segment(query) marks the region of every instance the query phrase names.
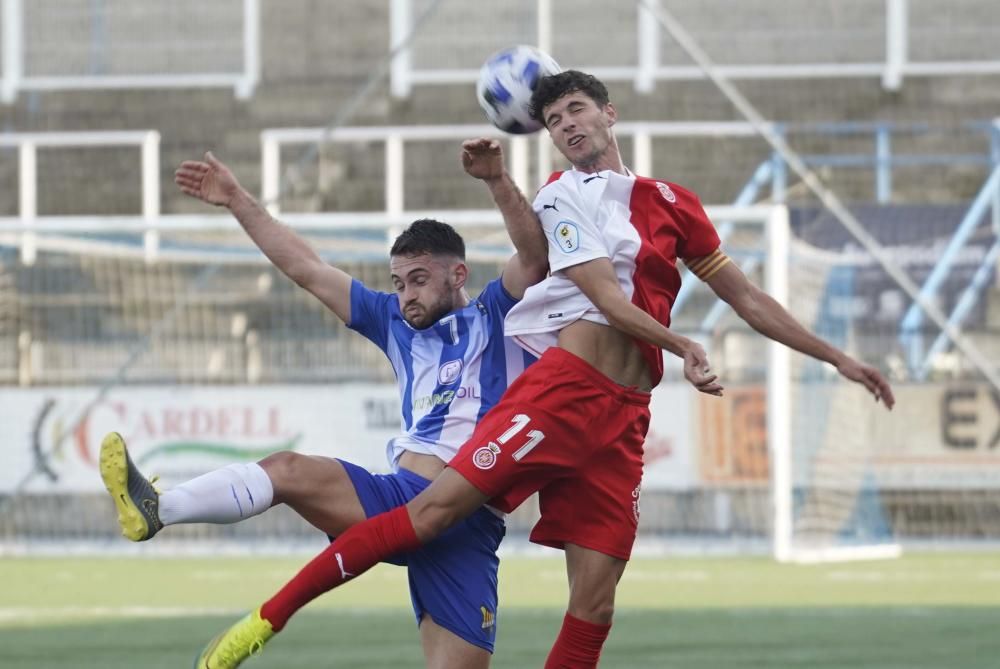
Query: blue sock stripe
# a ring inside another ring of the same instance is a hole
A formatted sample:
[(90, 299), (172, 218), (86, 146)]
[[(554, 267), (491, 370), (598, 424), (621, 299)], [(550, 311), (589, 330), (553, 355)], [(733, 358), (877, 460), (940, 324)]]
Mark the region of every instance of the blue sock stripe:
[(231, 484), (231, 490), (233, 497), (237, 504), (241, 519), (244, 517), (241, 504), (239, 500), (235, 490), (235, 486)]

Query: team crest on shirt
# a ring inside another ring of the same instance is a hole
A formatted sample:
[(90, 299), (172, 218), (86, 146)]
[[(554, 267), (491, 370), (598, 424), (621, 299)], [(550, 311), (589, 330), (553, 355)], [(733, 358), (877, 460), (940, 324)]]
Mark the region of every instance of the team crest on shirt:
[(661, 182), (656, 182), (656, 186), (660, 193), (667, 202), (672, 204), (676, 203), (677, 199), (675, 194), (669, 187), (669, 186)]
[(476, 467), (482, 470), (486, 470), (490, 469), (496, 464), (497, 456), (501, 451), (500, 447), (495, 443), (491, 441), (487, 446), (484, 446), (476, 450), (473, 455), (473, 461)]
[(456, 359), (444, 363), (439, 367), (438, 378), (439, 385), (449, 385), (453, 383), (460, 377), (464, 366), (462, 359)]
[(580, 236), (578, 227), (574, 222), (566, 220), (562, 220), (556, 226), (553, 233), (554, 240), (561, 250), (565, 253), (571, 253), (579, 249), (580, 243)]

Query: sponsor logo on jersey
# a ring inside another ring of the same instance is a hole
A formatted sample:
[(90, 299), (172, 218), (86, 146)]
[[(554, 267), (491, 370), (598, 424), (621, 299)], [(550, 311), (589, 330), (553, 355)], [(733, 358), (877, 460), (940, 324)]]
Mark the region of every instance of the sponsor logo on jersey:
[(464, 365), (462, 359), (456, 359), (444, 363), (439, 367), (438, 376), (439, 385), (449, 385), (453, 383), (460, 377)]
[(436, 406), (450, 404), (453, 400), (465, 398), (481, 399), (481, 392), (479, 386), (463, 386), (454, 390), (450, 390), (414, 398), (412, 402), (412, 408), (417, 411), (425, 409), (430, 409)]
[(577, 251), (580, 245), (579, 230), (577, 226), (574, 222), (566, 220), (562, 220), (555, 227), (553, 234), (556, 245), (565, 253), (571, 253)]
[(474, 453), (473, 460), (476, 467), (482, 470), (486, 470), (490, 469), (496, 464), (497, 456), (501, 451), (500, 447), (495, 442), (489, 442), (489, 444), (478, 449)]
[(491, 611), (484, 606), (481, 606), (482, 619), (482, 623), (481, 625), (482, 629), (487, 629), (491, 628), (495, 626), (495, 613)]
[(657, 188), (664, 199), (669, 203), (674, 204), (677, 200), (676, 196), (669, 186), (661, 182), (656, 182)]
[(632, 491), (632, 506), (634, 518), (637, 524), (639, 522), (640, 512), (641, 483)]

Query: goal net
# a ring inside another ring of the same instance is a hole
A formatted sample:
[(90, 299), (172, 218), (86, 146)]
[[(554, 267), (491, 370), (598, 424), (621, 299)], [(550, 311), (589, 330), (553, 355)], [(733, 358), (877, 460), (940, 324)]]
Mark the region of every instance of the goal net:
[[(342, 457), (374, 471), (386, 471), (385, 442), (399, 431), (398, 392), (380, 351), (347, 328), (318, 302), (273, 268), (238, 228), (207, 217), (202, 231), (161, 232), (158, 260), (147, 262), (142, 233), (39, 234), (32, 264), (20, 260), (20, 233), (0, 233), (0, 356), (4, 402), (0, 404), (3, 464), (0, 480), (0, 551), (63, 551), (68, 545), (98, 551), (131, 549), (120, 537), (96, 464), (102, 435), (114, 429), (125, 436), (140, 467), (167, 487), (233, 462), (255, 461), (278, 449)], [(280, 551), (299, 544), (322, 542), (322, 535), (282, 507), (237, 526), (178, 526), (164, 533), (161, 544), (187, 551), (212, 552), (224, 543), (245, 550)], [(392, 291), (387, 262), (387, 230), (334, 227), (303, 234), (325, 258), (377, 290)], [(509, 249), (503, 229), (465, 229), (471, 273), (470, 290), (476, 291), (500, 272), (497, 248)]]
[[(830, 365), (771, 346), (769, 418), (775, 430), (788, 430), (788, 438), (773, 442), (772, 484), (774, 505), (774, 554), (778, 560), (803, 562), (845, 559), (867, 559), (899, 556), (872, 463), (879, 453), (879, 421), (890, 420), (882, 404), (874, 402), (859, 385), (842, 378)], [(841, 257), (798, 240), (790, 245), (788, 255), (788, 308), (800, 321), (835, 346), (861, 358), (859, 335), (852, 326), (852, 317), (844, 312), (854, 296), (852, 286), (853, 267)], [(781, 382), (786, 375), (790, 383), (786, 389)]]
[[(682, 304), (675, 326), (694, 330), (706, 339), (716, 369), (727, 384), (726, 396), (717, 402), (710, 398), (699, 401), (700, 422), (689, 447), (699, 454), (702, 495), (708, 498), (706, 537), (714, 530), (722, 544), (751, 544), (754, 537), (768, 536), (773, 556), (782, 561), (888, 557), (900, 554), (874, 465), (889, 434), (894, 441), (902, 438), (901, 426), (879, 430), (880, 423), (894, 419), (858, 385), (842, 378), (832, 366), (794, 352), (755, 333), (720, 301), (696, 297), (704, 288), (692, 293), (691, 305)], [(858, 329), (849, 304), (865, 297), (853, 293), (851, 261), (840, 254), (791, 236), (787, 208), (757, 207), (725, 212), (720, 230), (735, 226), (722, 245), (750, 279), (783, 303), (799, 322), (835, 346), (876, 365), (886, 354), (887, 339), (876, 343)], [(745, 215), (757, 211), (757, 220)]]
[[(962, 547), (995, 542), (1000, 535), (994, 517), (999, 491), (996, 474), (1000, 460), (992, 449), (1000, 429), (997, 394), (975, 365), (948, 346), (933, 344), (941, 332), (927, 325), (917, 334), (926, 341), (925, 355), (914, 358), (903, 323), (912, 303), (891, 276), (820, 207), (792, 207), (789, 226), (742, 224), (723, 244), (752, 280), (780, 299), (801, 324), (835, 346), (889, 376), (898, 402), (890, 413), (858, 384), (846, 380), (831, 366), (764, 340), (720, 304), (682, 305), (677, 322), (707, 338), (716, 368), (727, 382), (727, 396), (720, 401), (702, 400), (701, 432), (692, 448), (701, 449), (705, 489), (719, 534), (727, 540), (756, 533), (761, 518), (767, 518), (773, 554), (780, 560), (802, 562), (895, 557), (902, 543), (923, 548)], [(853, 211), (886, 251), (916, 281), (924, 283), (934, 270), (944, 244), (968, 210), (965, 205), (859, 205)], [(990, 263), (997, 240), (987, 217), (936, 292), (937, 303), (950, 314), (979, 286), (986, 294), (963, 318), (964, 334), (988, 350), (998, 342), (995, 289), (971, 280), (996, 270)], [(750, 513), (751, 501), (767, 508)], [(759, 495), (765, 483), (769, 494), (766, 501)]]
[[(158, 262), (145, 261), (141, 235), (40, 236), (34, 265), (19, 261), (15, 236), (0, 257), (0, 340), (5, 400), (0, 408), (5, 438), (0, 493), (0, 551), (63, 551), (69, 545), (104, 551), (279, 551), (322, 544), (322, 536), (284, 508), (233, 526), (172, 526), (148, 546), (133, 547), (118, 536), (112, 506), (102, 489), (93, 456), (105, 431), (123, 431), (143, 469), (170, 486), (206, 471), (283, 449), (345, 458), (376, 471), (385, 471), (384, 442), (399, 430), (397, 391), (380, 353), (268, 265), (236, 228), (225, 231), (163, 234)], [(727, 389), (723, 398), (700, 396), (684, 382), (676, 361), (669, 361), (664, 383), (654, 391), (641, 503), (639, 551), (770, 552), (785, 560), (893, 556), (900, 541), (948, 545), (997, 540), (997, 459), (988, 446), (996, 429), (994, 397), (975, 371), (946, 350), (927, 379), (895, 383), (899, 405), (889, 414), (858, 385), (842, 379), (831, 367), (766, 341), (692, 277), (684, 277), (689, 292), (678, 301), (672, 328), (702, 340)], [(900, 379), (907, 379), (898, 323), (906, 302), (872, 259), (839, 237), (823, 237), (831, 227), (816, 210), (766, 206), (708, 208), (727, 252), (752, 280), (786, 303), (797, 320), (836, 346)], [(304, 233), (326, 257), (376, 289), (391, 290), (386, 269), (386, 231), (332, 228)], [(508, 251), (501, 227), (460, 228), (469, 240), (473, 292), (499, 273)], [(952, 225), (945, 211), (929, 210), (910, 227), (894, 225), (891, 209), (876, 209), (864, 219), (873, 231), (887, 215), (894, 235), (924, 228), (927, 239), (898, 238), (894, 254), (902, 260), (911, 246), (934, 248), (934, 222)], [(508, 519), (511, 537), (524, 537), (538, 513), (530, 501)], [(919, 278), (931, 267), (925, 253), (907, 267)], [(960, 299), (960, 281), (942, 294), (945, 307)], [(969, 325), (982, 327), (989, 312), (982, 310)]]

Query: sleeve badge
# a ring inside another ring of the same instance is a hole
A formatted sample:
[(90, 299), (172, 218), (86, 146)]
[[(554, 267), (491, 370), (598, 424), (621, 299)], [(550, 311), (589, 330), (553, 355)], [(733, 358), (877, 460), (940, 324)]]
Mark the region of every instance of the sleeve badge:
[(580, 235), (578, 227), (575, 223), (567, 220), (562, 220), (556, 226), (553, 232), (553, 237), (556, 244), (564, 253), (572, 253), (579, 249), (580, 245)]

